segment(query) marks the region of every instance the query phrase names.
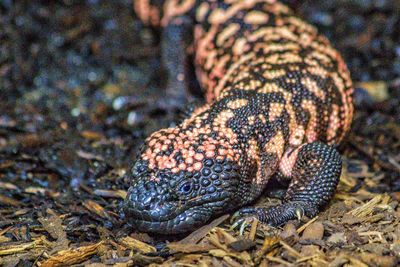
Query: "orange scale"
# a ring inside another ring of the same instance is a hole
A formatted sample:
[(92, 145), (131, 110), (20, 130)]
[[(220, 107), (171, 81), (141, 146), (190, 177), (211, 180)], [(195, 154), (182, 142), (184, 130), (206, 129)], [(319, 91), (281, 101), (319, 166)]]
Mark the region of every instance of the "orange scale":
[(205, 157), (212, 158), (215, 156), (215, 152), (211, 150), (207, 151), (206, 151), (205, 155), (207, 156)]
[(179, 169), (181, 170), (185, 170), (187, 166), (185, 163), (180, 163), (178, 166)]
[(196, 153), (194, 156), (194, 158), (198, 161), (200, 161), (204, 159), (204, 155), (200, 153)]
[(153, 134), (153, 137), (157, 139), (157, 138), (161, 137), (161, 135), (158, 131), (157, 133)]
[(223, 156), (227, 155), (227, 151), (224, 149), (218, 149), (218, 154)]
[(216, 148), (216, 146), (212, 144), (208, 145), (206, 149), (209, 150), (215, 150)]
[(161, 142), (158, 142), (158, 139), (157, 141), (154, 145), (154, 148), (160, 147), (162, 144)]
[(187, 157), (189, 158), (186, 158), (185, 162), (188, 164), (193, 164), (194, 163), (194, 159), (191, 157)]
[(193, 166), (194, 170), (199, 171), (202, 169), (203, 165), (201, 162), (196, 162)]
[(165, 163), (166, 168), (170, 168), (171, 169), (172, 168), (176, 168), (176, 164), (174, 162), (168, 161)]
[(150, 146), (152, 146), (156, 144), (157, 140), (158, 139), (154, 139), (150, 140), (151, 141), (147, 144)]
[(185, 149), (185, 148), (184, 144), (178, 144), (177, 146), (176, 144), (176, 149), (179, 151), (181, 151)]
[(172, 143), (172, 141), (168, 139), (163, 143), (167, 145), (168, 145)]

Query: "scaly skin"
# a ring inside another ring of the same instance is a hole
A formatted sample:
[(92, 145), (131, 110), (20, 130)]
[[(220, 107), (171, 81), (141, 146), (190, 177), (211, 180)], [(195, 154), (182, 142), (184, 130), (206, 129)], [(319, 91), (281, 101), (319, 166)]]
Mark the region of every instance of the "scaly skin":
[[(194, 109), (190, 116), (175, 128), (164, 129), (154, 133), (146, 140), (139, 157), (132, 169), (132, 182), (124, 206), (126, 214), (136, 229), (141, 231), (171, 234), (192, 231), (217, 215), (240, 209), (239, 217), (256, 217), (266, 224), (278, 225), (303, 214), (312, 217), (331, 199), (339, 179), (342, 159), (333, 146), (341, 141), (350, 127), (353, 112), (352, 99), (352, 86), (348, 70), (342, 59), (326, 38), (318, 34), (316, 29), (295, 16), (287, 7), (274, 0), (227, 0), (223, 1), (167, 0), (161, 9), (157, 8), (163, 1), (140, 0), (135, 2), (135, 8), (140, 18), (145, 22), (163, 27), (162, 45), (164, 66), (169, 76), (167, 87), (168, 98), (184, 97), (183, 90), (191, 84), (187, 63), (188, 56), (194, 56), (197, 77), (206, 94), (207, 104)], [(243, 207), (252, 203), (263, 193), (271, 179), (290, 183), (283, 204), (270, 208)]]

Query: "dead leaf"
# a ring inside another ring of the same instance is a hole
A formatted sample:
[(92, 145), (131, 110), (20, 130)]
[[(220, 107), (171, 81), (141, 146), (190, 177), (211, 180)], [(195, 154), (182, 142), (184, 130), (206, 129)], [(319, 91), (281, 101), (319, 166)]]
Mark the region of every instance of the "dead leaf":
[(301, 240), (312, 239), (316, 239), (320, 240), (323, 238), (324, 232), (324, 227), (322, 223), (320, 222), (315, 222), (311, 224), (304, 230)]

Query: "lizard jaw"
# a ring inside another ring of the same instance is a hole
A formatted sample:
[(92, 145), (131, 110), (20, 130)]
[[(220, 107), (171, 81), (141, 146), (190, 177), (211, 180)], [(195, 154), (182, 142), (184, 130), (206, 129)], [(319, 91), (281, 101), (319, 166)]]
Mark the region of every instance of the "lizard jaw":
[[(130, 222), (135, 229), (140, 232), (144, 232), (162, 234), (179, 234), (186, 233), (195, 229), (203, 225), (210, 220), (211, 216), (211, 211), (208, 210), (201, 207), (193, 207), (186, 210), (179, 214), (175, 217), (171, 219), (163, 221), (152, 221), (134, 218), (131, 218)], [(126, 210), (128, 213), (130, 211)]]

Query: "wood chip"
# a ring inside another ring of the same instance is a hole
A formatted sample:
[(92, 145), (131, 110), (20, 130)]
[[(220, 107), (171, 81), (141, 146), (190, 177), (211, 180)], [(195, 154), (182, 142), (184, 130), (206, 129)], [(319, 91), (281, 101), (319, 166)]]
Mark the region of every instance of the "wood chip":
[(29, 242), (25, 243), (15, 243), (4, 245), (3, 243), (0, 248), (0, 256), (4, 255), (8, 255), (13, 254), (25, 252), (27, 250), (33, 249), (37, 245), (40, 243), (39, 239), (38, 241)]
[(195, 244), (208, 234), (211, 230), (212, 229), (220, 224), (228, 218), (229, 216), (230, 215), (226, 214), (212, 221), (210, 224), (203, 226), (190, 234), (185, 238), (179, 241), (178, 243), (183, 244)]
[(145, 254), (148, 253), (155, 252), (157, 251), (156, 248), (143, 242), (133, 238), (129, 236), (127, 236), (119, 240), (121, 243), (128, 248), (134, 250), (132, 251), (137, 251)]
[(174, 253), (178, 253), (176, 252), (185, 253), (193, 253), (206, 252), (212, 249), (216, 249), (215, 248), (213, 245), (205, 244), (186, 244), (174, 243), (170, 243), (166, 246), (172, 251), (169, 252)]
[(318, 219), (318, 216), (315, 217), (309, 221), (308, 222), (297, 229), (297, 233), (299, 234), (307, 228), (307, 227)]
[(256, 244), (253, 240), (249, 239), (241, 239), (239, 240), (238, 240), (229, 244), (228, 247), (233, 250), (237, 252), (239, 252), (246, 251), (255, 247), (256, 245)]
[(110, 217), (103, 207), (99, 204), (96, 202), (92, 200), (86, 200), (83, 204), (83, 206), (91, 212), (98, 215), (99, 216), (103, 218), (109, 219)]
[(360, 255), (362, 261), (373, 266), (379, 266), (390, 267), (395, 266), (397, 265), (397, 261), (396, 257), (392, 256), (382, 256), (372, 253), (367, 253), (365, 252)]
[(125, 199), (127, 194), (128, 193), (124, 190), (109, 190), (101, 189), (97, 189), (93, 191), (94, 194), (103, 197), (116, 198), (120, 198)]
[(350, 214), (357, 217), (365, 217), (372, 213), (374, 208), (375, 207), (380, 203), (382, 199), (382, 195), (378, 195), (363, 205), (360, 206), (348, 212), (348, 214)]
[(103, 241), (92, 245), (84, 246), (77, 248), (73, 248), (66, 250), (59, 251), (56, 255), (52, 256), (46, 260), (37, 264), (41, 267), (51, 267), (66, 266), (70, 266), (74, 264), (78, 264), (83, 262), (98, 252), (99, 247), (103, 244)]
[(251, 228), (249, 233), (248, 237), (250, 240), (254, 240), (255, 238), (256, 233), (257, 229), (257, 228), (259, 221), (258, 219), (254, 219), (252, 222)]

